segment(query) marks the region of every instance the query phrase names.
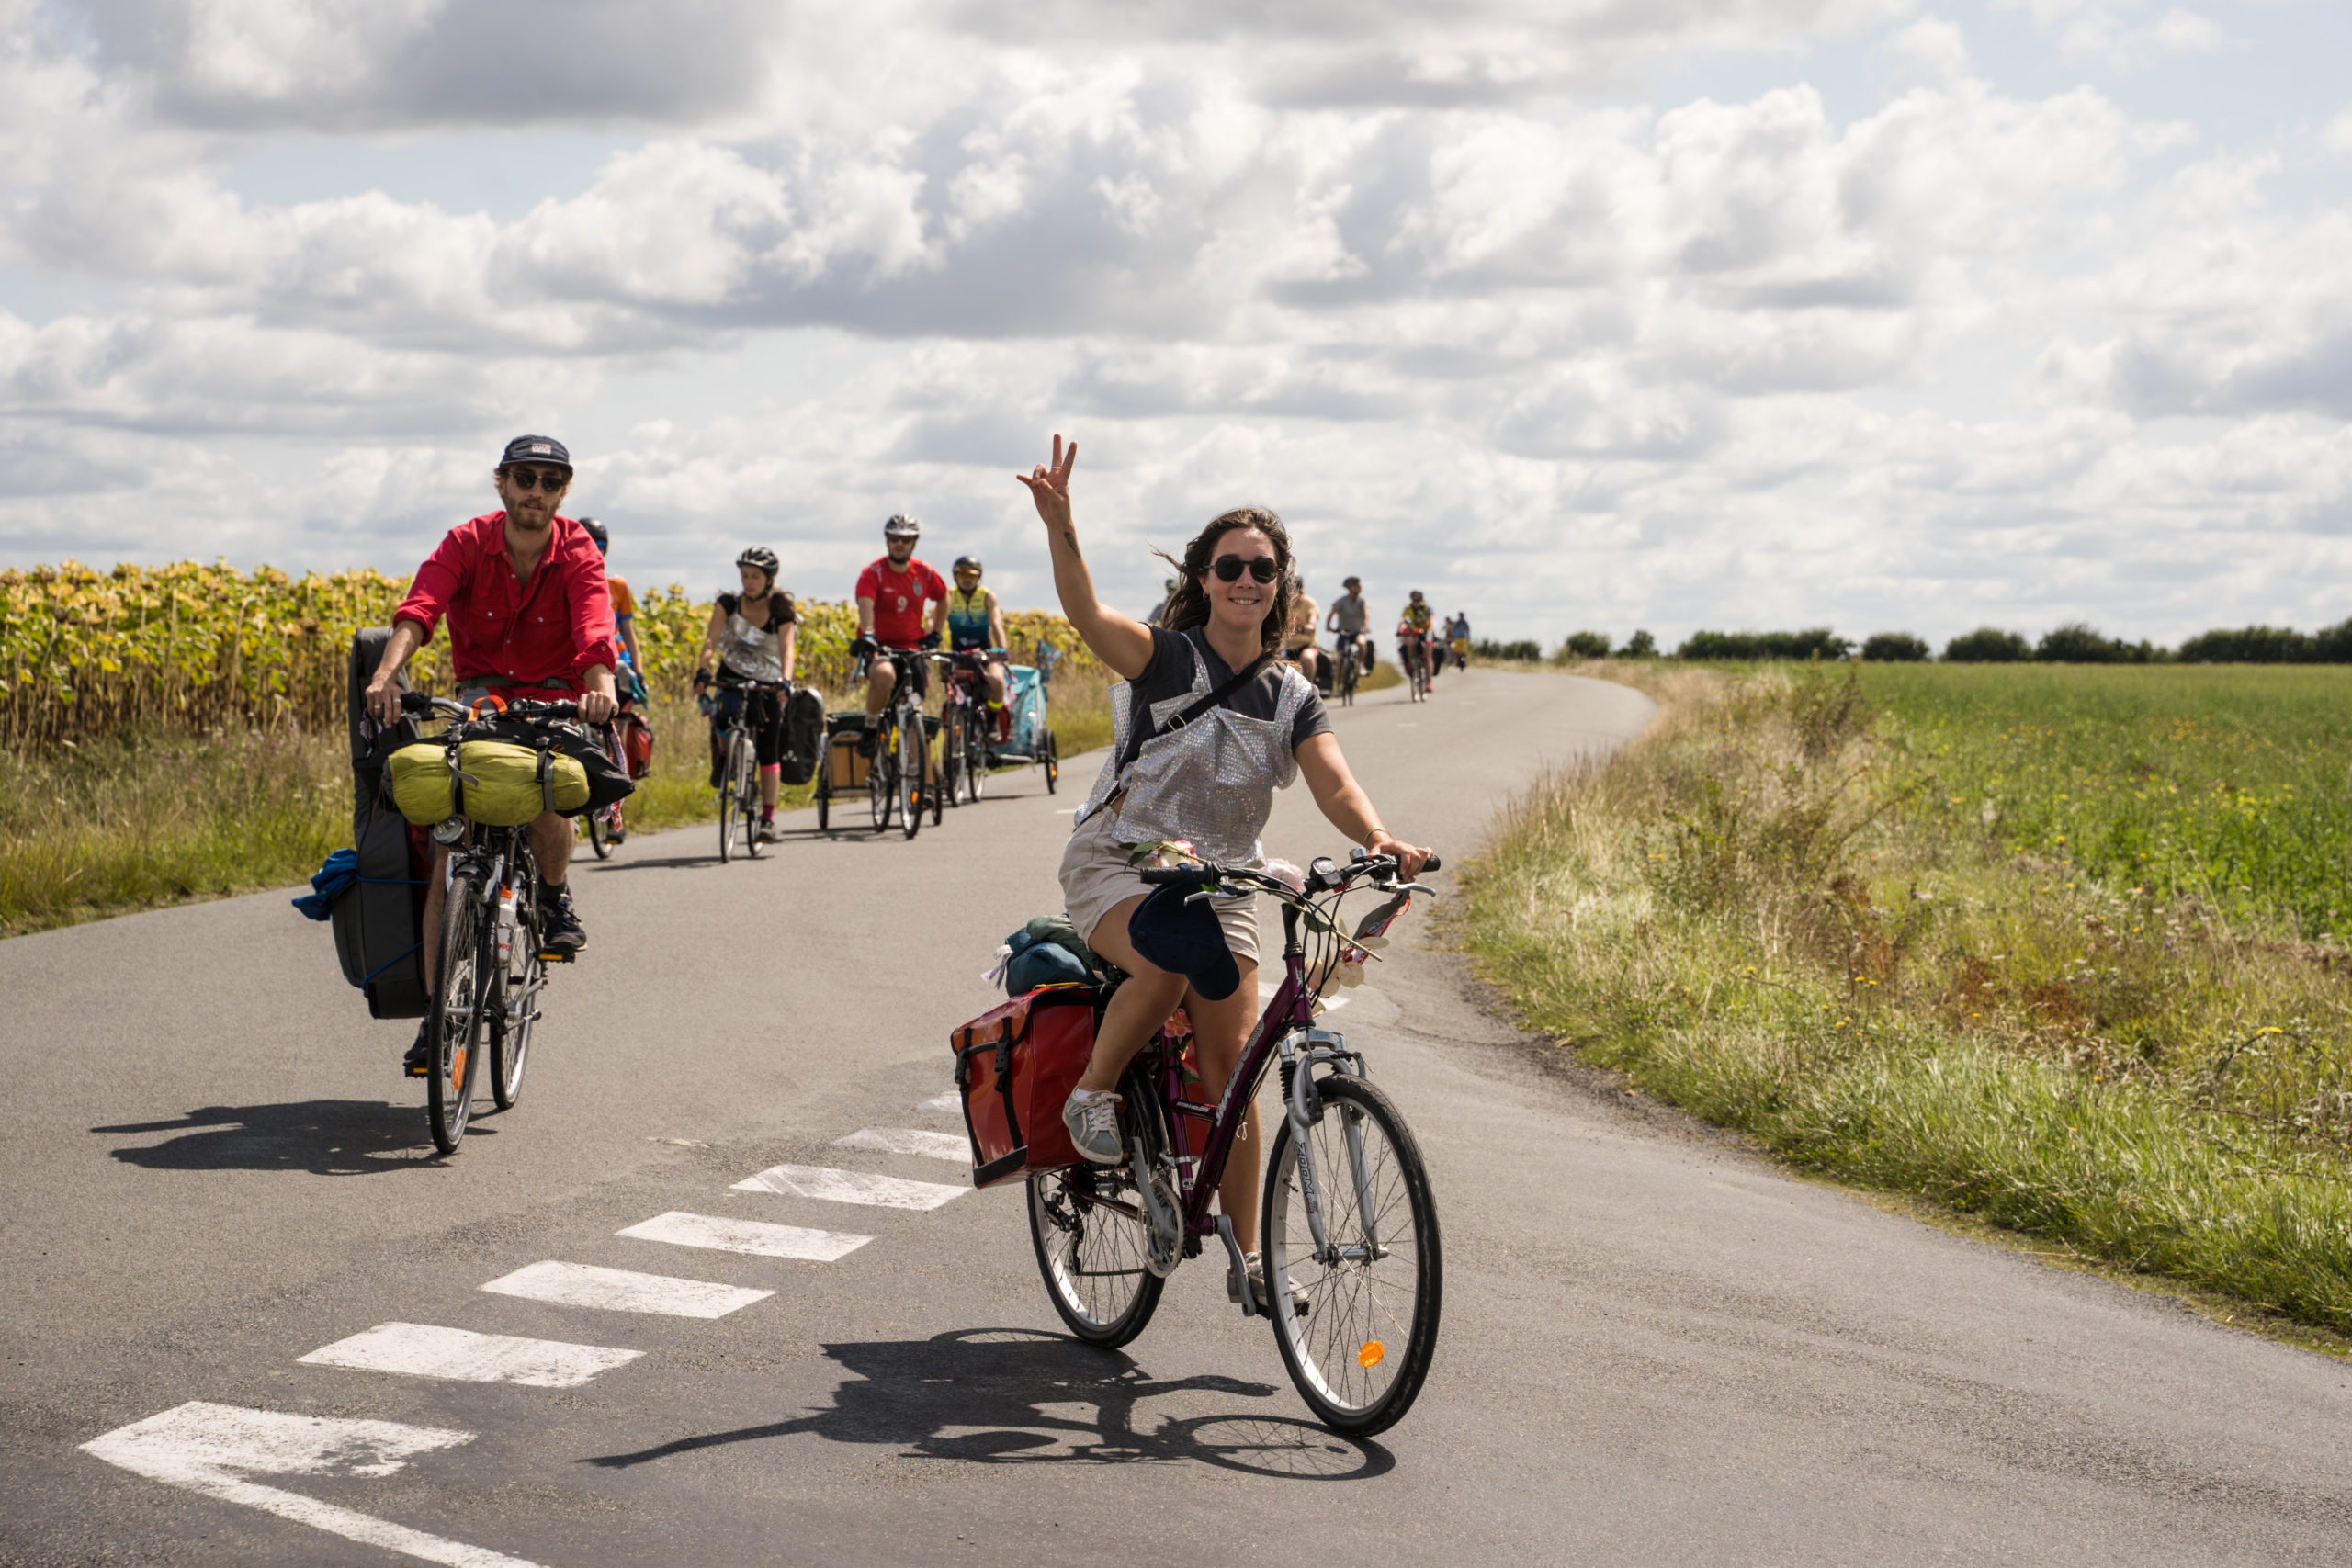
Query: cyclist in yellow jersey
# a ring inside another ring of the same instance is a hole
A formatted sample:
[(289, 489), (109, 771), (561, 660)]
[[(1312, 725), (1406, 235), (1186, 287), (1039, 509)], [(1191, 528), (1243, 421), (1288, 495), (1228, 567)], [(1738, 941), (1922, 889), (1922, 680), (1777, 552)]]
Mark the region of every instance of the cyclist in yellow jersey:
[(1433, 615), (1420, 590), (1410, 591), (1408, 604), (1402, 612), (1396, 631), (1399, 647), (1400, 664), (1409, 665), (1412, 645), (1418, 643), (1423, 651), (1427, 684), (1433, 686), (1437, 654), (1430, 645), (1430, 636), (1433, 624)]
[[(1001, 605), (992, 591), (982, 586), (983, 564), (977, 556), (959, 557), (952, 570), (954, 585), (946, 596), (946, 626), (951, 651), (963, 652), (1001, 649), (1008, 646)], [(1006, 668), (1003, 659), (991, 655), (986, 661), (985, 672), (990, 713), (1001, 718), (1004, 712)]]

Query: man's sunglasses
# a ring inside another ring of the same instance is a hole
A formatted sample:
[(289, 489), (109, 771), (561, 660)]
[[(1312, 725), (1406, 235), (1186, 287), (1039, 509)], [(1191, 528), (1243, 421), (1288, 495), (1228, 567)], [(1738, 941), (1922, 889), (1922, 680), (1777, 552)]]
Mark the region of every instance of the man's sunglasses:
[(537, 488), (550, 493), (560, 491), (567, 486), (571, 476), (569, 470), (553, 468), (542, 470), (515, 467), (505, 470), (506, 477), (520, 490), (527, 491)]
[(1255, 582), (1262, 584), (1272, 582), (1280, 573), (1281, 569), (1274, 558), (1262, 556), (1246, 559), (1236, 555), (1228, 554), (1216, 558), (1212, 568), (1218, 580), (1227, 583), (1237, 582), (1246, 569)]

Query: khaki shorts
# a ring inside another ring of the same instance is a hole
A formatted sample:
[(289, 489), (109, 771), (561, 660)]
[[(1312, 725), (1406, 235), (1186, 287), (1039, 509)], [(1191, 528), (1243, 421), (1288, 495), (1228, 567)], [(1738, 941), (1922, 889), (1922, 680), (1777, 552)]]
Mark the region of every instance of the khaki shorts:
[[(1061, 863), (1059, 875), (1069, 917), (1082, 938), (1091, 940), (1097, 926), (1120, 902), (1153, 891), (1126, 863), (1129, 851), (1110, 837), (1111, 810), (1099, 811), (1073, 830)], [(1230, 949), (1238, 962), (1255, 964), (1258, 954), (1255, 895), (1237, 899), (1216, 898), (1211, 902)]]

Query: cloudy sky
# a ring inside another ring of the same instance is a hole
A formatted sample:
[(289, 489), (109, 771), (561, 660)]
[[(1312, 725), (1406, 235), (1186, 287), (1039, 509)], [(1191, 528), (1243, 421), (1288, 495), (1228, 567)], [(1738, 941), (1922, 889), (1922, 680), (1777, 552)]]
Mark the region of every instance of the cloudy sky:
[(407, 570), (448, 525), (492, 505), (485, 470), (508, 434), (551, 431), (581, 462), (572, 506), (614, 525), (616, 570), (709, 591), (744, 542), (774, 544), (800, 592), (842, 598), (893, 510), (922, 516), (931, 559), (976, 550), (1016, 605), (1051, 593), (1026, 497), (1011, 479), (1058, 429), (1080, 439), (1080, 513), (1107, 590), (1135, 608), (1156, 598), (1150, 557), (1228, 504), (1269, 502), (1291, 520), (1316, 592), (1355, 570), (1384, 605), (1417, 585), (1490, 634), (1831, 625), (1943, 637), (1985, 621), (2035, 632), (2067, 617), (2165, 641), (2212, 625), (2352, 616), (2352, 15), (2342, 0), (0, 0), (0, 564), (195, 558)]

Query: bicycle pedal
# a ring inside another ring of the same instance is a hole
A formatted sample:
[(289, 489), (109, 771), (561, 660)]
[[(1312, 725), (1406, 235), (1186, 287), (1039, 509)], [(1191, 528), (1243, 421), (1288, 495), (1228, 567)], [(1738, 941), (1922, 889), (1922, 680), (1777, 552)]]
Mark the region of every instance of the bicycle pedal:
[(576, 952), (571, 950), (550, 949), (540, 952), (537, 955), (540, 962), (547, 963), (559, 963), (569, 964), (576, 961)]

